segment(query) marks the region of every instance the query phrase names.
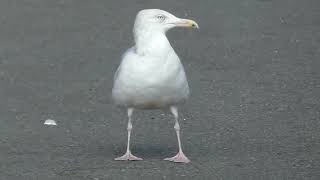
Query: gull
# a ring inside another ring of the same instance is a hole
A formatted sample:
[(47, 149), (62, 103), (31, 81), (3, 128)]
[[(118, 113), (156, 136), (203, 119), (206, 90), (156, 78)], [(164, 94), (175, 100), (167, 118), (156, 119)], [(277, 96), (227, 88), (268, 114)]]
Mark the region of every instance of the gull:
[(175, 52), (166, 36), (166, 32), (170, 29), (176, 27), (188, 27), (199, 28), (198, 24), (194, 21), (189, 19), (181, 19), (165, 11), (158, 9), (146, 9), (138, 12), (134, 25), (133, 30), (135, 45), (127, 50), (124, 54), (121, 62), (115, 74), (112, 92), (112, 97), (116, 105), (127, 108), (128, 121), (127, 128), (128, 136), (126, 153), (122, 156), (114, 159), (117, 160), (142, 160), (142, 158), (137, 157), (132, 154), (130, 148), (130, 140), (132, 128), (132, 114), (135, 109), (169, 109), (173, 115), (175, 123), (174, 127), (178, 142), (179, 151), (174, 157), (166, 158), (164, 160), (187, 163), (191, 161), (185, 155), (182, 150), (180, 136), (180, 126), (178, 120), (178, 110), (177, 105), (186, 101), (189, 96), (189, 88), (188, 83), (183, 66), (178, 56)]

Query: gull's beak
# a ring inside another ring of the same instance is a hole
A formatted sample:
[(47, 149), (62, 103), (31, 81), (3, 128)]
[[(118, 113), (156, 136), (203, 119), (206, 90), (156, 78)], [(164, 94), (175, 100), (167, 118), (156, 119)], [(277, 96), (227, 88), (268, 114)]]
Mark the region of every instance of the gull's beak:
[(181, 27), (188, 27), (195, 28), (199, 28), (198, 24), (194, 21), (189, 19), (180, 19), (175, 22), (174, 23), (176, 26)]

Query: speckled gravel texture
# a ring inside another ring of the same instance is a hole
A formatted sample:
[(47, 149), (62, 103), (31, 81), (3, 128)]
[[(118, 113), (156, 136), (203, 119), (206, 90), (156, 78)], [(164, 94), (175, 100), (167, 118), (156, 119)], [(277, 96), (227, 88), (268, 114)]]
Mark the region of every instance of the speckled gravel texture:
[[(191, 0), (131, 0), (1, 0), (0, 8), (0, 180), (99, 180), (110, 179), (117, 180), (160, 179), (177, 180), (181, 179), (234, 180), (320, 180), (320, 0), (203, 0), (199, 1)], [(180, 17), (195, 19), (200, 26), (200, 30), (176, 29), (168, 32), (168, 37), (184, 65), (192, 92), (190, 100), (180, 108), (183, 146), (192, 163), (179, 165), (161, 160), (166, 157), (174, 155), (177, 149), (173, 118), (168, 112), (156, 111), (138, 111), (134, 115), (132, 145), (133, 153), (145, 159), (140, 162), (115, 162), (114, 158), (125, 152), (127, 114), (113, 105), (111, 98), (113, 75), (120, 61), (122, 53), (133, 44), (132, 29), (135, 13), (144, 8), (158, 8), (166, 10)], [(58, 126), (47, 126), (43, 124), (47, 118), (57, 121)]]

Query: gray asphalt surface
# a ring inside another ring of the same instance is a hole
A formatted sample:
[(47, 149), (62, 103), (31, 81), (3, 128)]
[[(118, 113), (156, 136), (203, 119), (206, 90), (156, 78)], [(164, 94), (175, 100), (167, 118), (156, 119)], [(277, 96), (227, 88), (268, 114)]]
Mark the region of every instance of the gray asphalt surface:
[[(320, 1), (316, 0), (244, 0), (240, 1), (222, 0), (151, 1), (65, 0), (1, 0), (0, 5), (0, 149), (0, 179), (6, 180), (23, 179), (73, 179), (77, 180), (126, 179), (192, 179), (295, 180), (320, 180)], [(122, 53), (133, 44), (131, 31), (136, 12), (146, 8), (161, 8), (181, 17), (194, 19), (200, 24), (200, 30), (176, 29), (169, 32), (168, 36), (184, 64), (192, 91), (191, 100), (180, 108), (184, 150), (193, 163), (187, 164), (175, 164), (160, 160), (176, 153), (177, 146), (171, 114), (159, 111), (140, 111), (134, 114), (132, 152), (146, 160), (139, 162), (116, 162), (112, 160), (125, 151), (127, 121), (125, 113), (113, 105), (110, 97), (113, 77)], [(44, 127), (43, 122), (47, 118), (56, 119), (58, 127)]]

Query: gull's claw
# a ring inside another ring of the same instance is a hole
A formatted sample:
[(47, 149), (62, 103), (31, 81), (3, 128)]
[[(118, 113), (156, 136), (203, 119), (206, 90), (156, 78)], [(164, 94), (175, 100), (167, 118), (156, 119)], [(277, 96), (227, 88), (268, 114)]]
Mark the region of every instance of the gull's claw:
[(190, 161), (184, 154), (183, 152), (178, 152), (177, 155), (174, 156), (170, 158), (165, 158), (164, 160), (170, 161), (172, 162), (185, 163), (189, 163)]
[(137, 157), (131, 154), (133, 153), (129, 152), (131, 151), (127, 152), (122, 156), (114, 159), (114, 160), (121, 161), (127, 161), (128, 160), (133, 161), (144, 160), (141, 158)]

